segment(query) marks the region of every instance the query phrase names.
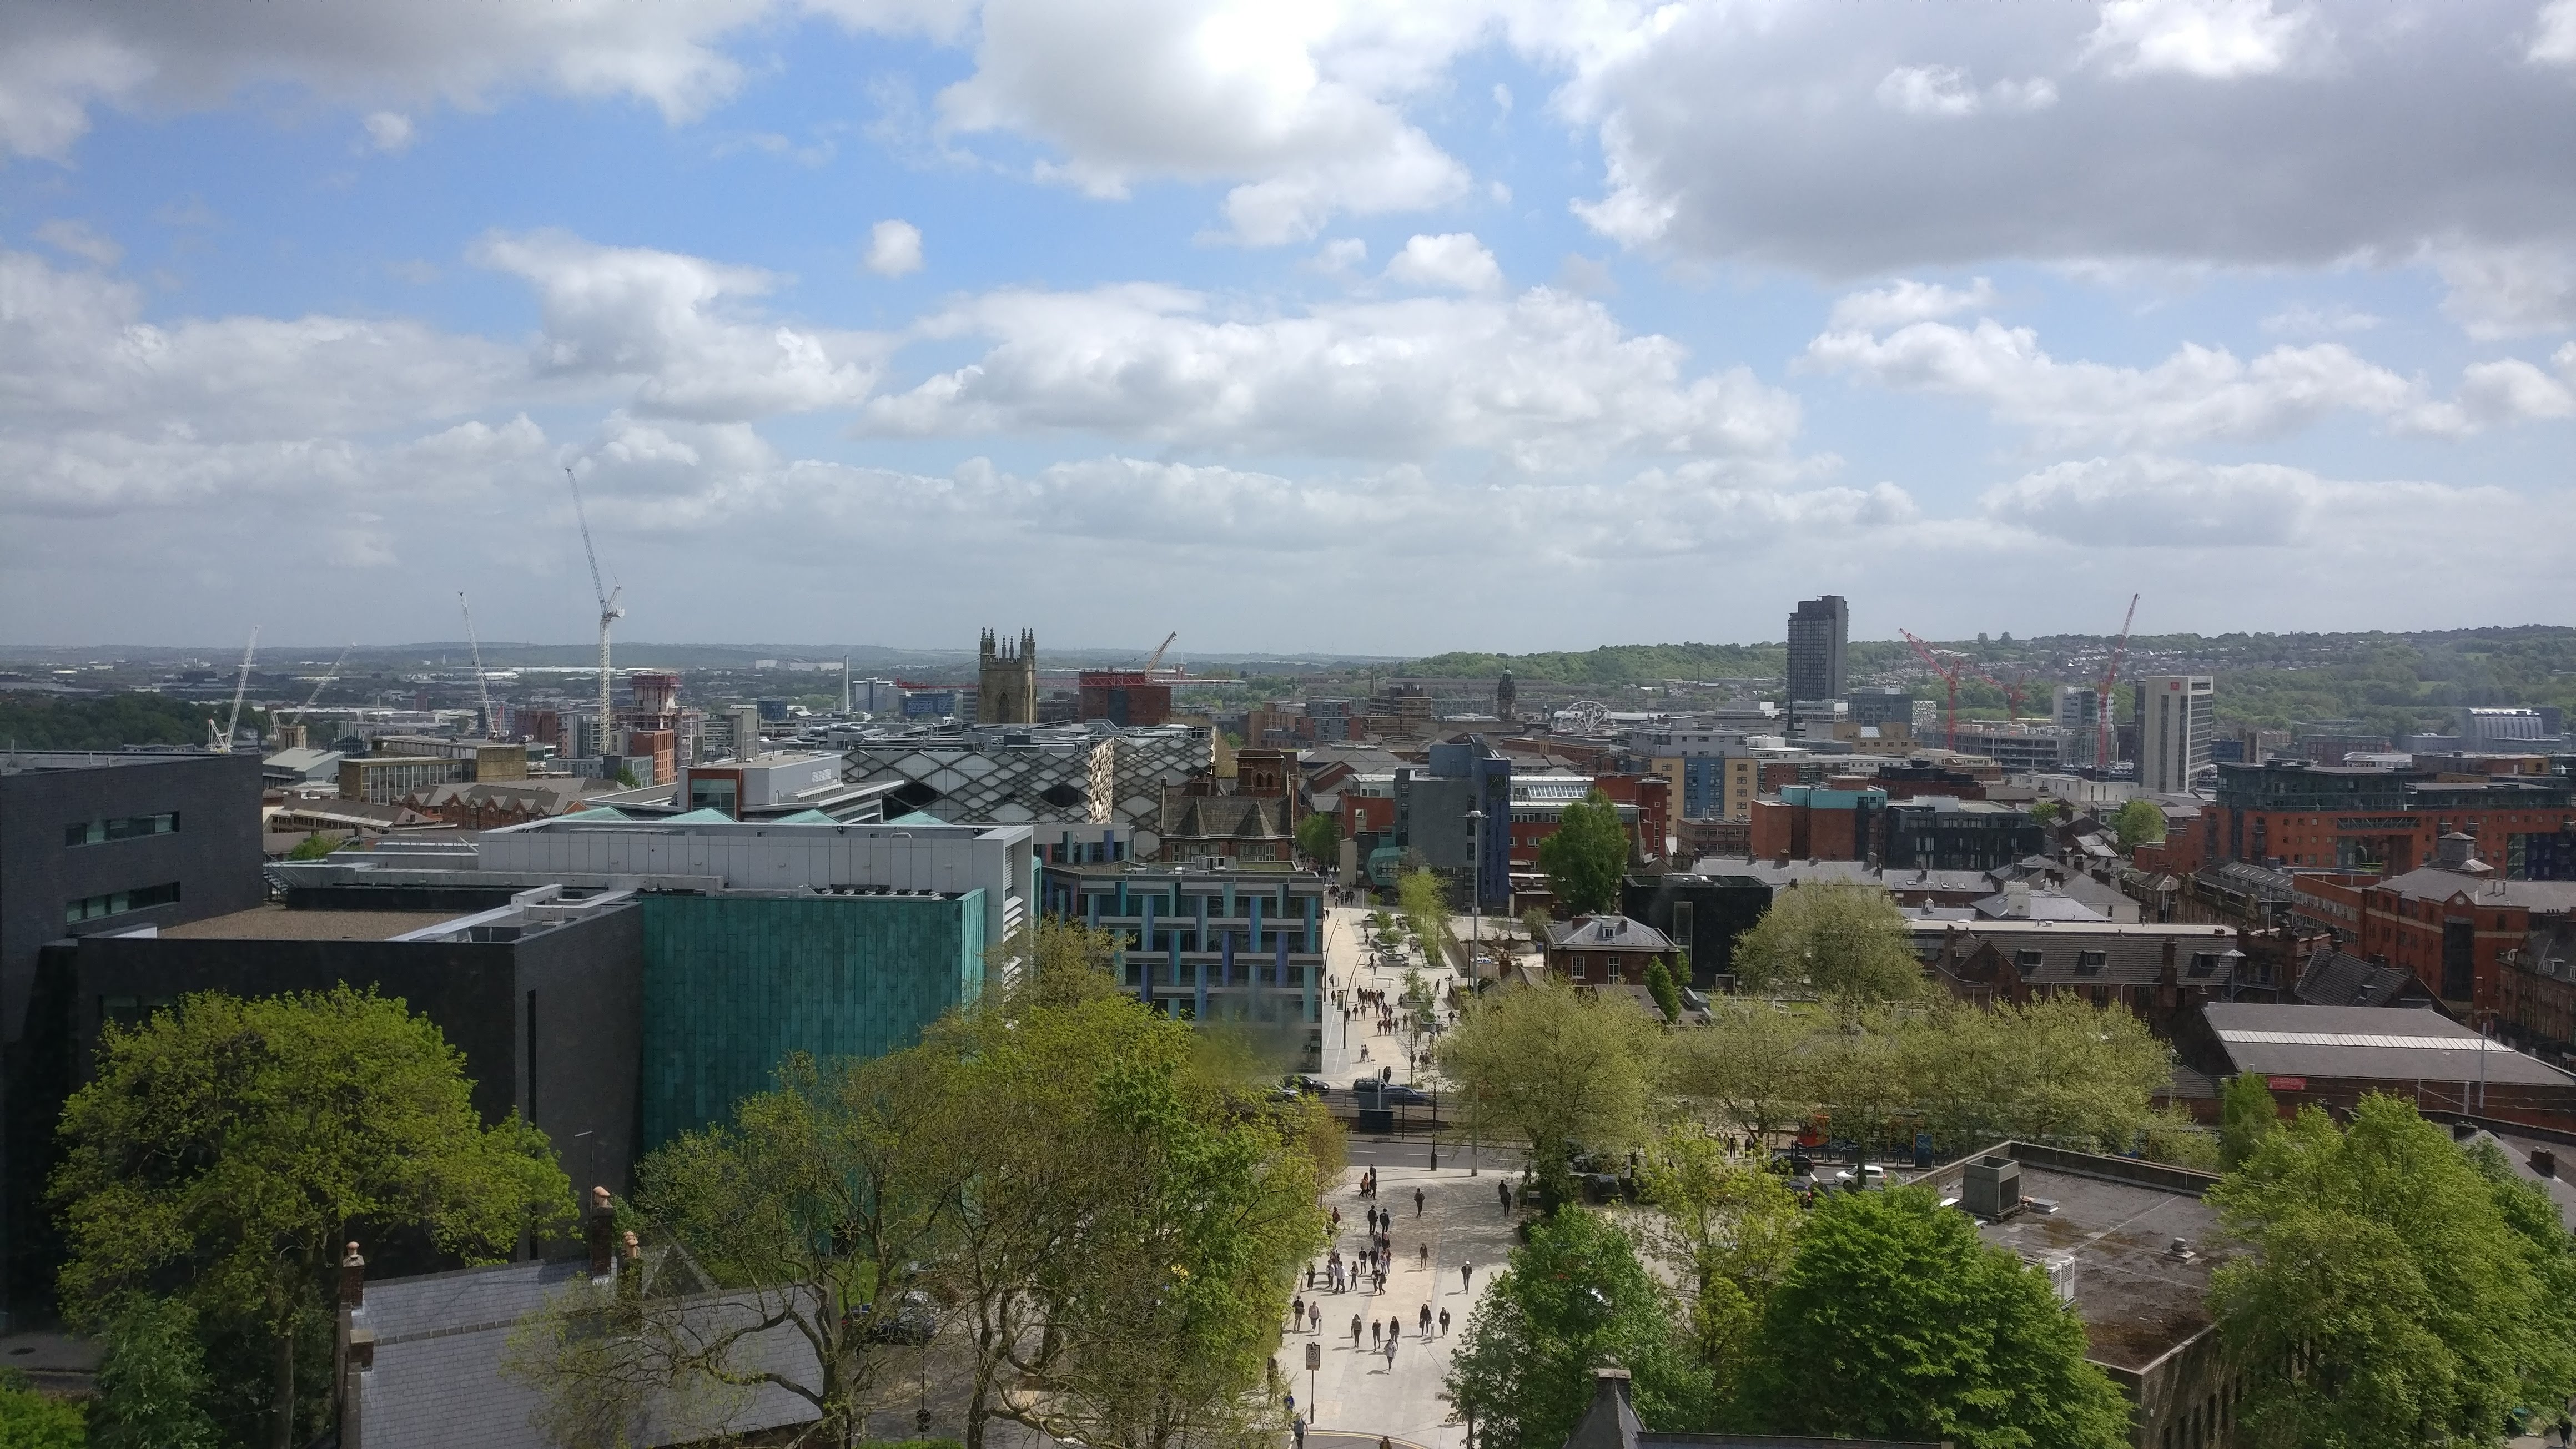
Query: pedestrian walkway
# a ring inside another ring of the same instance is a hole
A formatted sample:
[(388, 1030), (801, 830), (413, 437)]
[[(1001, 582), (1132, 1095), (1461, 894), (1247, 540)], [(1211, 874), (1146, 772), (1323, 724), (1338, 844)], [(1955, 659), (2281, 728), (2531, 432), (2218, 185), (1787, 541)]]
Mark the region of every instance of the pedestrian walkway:
[[(1512, 1245), (1516, 1217), (1506, 1217), (1499, 1207), (1496, 1184), (1517, 1179), (1445, 1166), (1436, 1172), (1421, 1168), (1383, 1168), (1375, 1200), (1358, 1196), (1361, 1169), (1348, 1170), (1324, 1202), (1343, 1216), (1334, 1244), (1347, 1262), (1366, 1247), (1366, 1210), (1375, 1205), (1393, 1213), (1394, 1263), (1385, 1290), (1324, 1291), (1324, 1258), (1316, 1259), (1316, 1292), (1299, 1291), (1322, 1310), (1321, 1332), (1303, 1326), (1286, 1337), (1280, 1357), (1283, 1372), (1310, 1419), (1309, 1449), (1318, 1449), (1318, 1436), (1360, 1435), (1372, 1446), (1380, 1434), (1425, 1449), (1457, 1449), (1463, 1441), (1440, 1390), (1454, 1347)], [(1392, 1317), (1400, 1328), (1392, 1364), (1383, 1350), (1383, 1326)], [(1321, 1367), (1311, 1376), (1304, 1368), (1307, 1343), (1321, 1344)], [(1424, 1305), (1434, 1314), (1433, 1334), (1425, 1339), (1418, 1330)], [(1440, 1333), (1436, 1317), (1444, 1308), (1452, 1317), (1446, 1334)], [(1382, 1329), (1374, 1346), (1368, 1329), (1372, 1320)], [(1425, 1194), (1418, 1216), (1413, 1195), (1418, 1187)], [(1462, 1280), (1461, 1265), (1473, 1263), (1473, 1277)]]

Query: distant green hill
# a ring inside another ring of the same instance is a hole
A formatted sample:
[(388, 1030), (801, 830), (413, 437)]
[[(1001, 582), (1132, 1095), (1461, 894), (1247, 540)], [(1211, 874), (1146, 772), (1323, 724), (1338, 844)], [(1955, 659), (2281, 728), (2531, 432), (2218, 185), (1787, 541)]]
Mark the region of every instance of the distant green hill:
[[(2145, 672), (2207, 672), (2217, 677), (2219, 720), (2232, 728), (2285, 728), (2302, 721), (2355, 719), (2383, 732), (2438, 731), (2455, 725), (2459, 706), (2555, 705), (2576, 715), (2576, 627), (2526, 626), (2448, 631), (2132, 636), (2123, 680)], [(1588, 651), (1521, 654), (1453, 652), (1405, 662), (1393, 673), (1424, 678), (1491, 678), (1508, 667), (1517, 678), (1585, 688), (1612, 688), (1677, 680), (1782, 676), (1786, 646), (1683, 644), (1605, 646)], [(1960, 692), (1962, 717), (2003, 717), (2005, 692), (1978, 674), (2022, 682), (2029, 711), (2041, 711), (2053, 685), (2096, 683), (2111, 639), (2096, 635), (1944, 641), (1933, 646), (1967, 661)], [(1919, 697), (1939, 698), (1942, 689), (1902, 640), (1851, 642), (1848, 663), (1854, 683), (1912, 684)]]
[[(200, 704), (146, 692), (127, 692), (94, 697), (61, 696), (0, 690), (0, 747), (33, 750), (111, 750), (130, 745), (199, 745), (208, 738), (208, 721), (219, 724), (231, 705)], [(260, 711), (245, 706), (241, 722), (247, 726), (264, 723)]]

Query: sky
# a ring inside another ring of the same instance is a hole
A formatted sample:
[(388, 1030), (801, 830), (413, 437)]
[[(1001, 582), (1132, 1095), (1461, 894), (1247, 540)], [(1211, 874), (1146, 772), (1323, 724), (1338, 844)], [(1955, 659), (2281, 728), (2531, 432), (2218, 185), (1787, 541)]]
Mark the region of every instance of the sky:
[(2335, 630), (2576, 621), (2576, 0), (2100, 0), (2096, 3), (1425, 0), (1379, 6), (1210, 0), (468, 0), (353, 7), (342, 0), (15, 0), (0, 11), (0, 642), (315, 645), (459, 637), (462, 591), (486, 640), (585, 641), (597, 618), (568, 468), (632, 640), (964, 646), (985, 625), (1071, 646), (1381, 653), (1777, 639), (1797, 598), (1847, 595), (1856, 637), (2113, 631), (2133, 591), (2141, 631)]

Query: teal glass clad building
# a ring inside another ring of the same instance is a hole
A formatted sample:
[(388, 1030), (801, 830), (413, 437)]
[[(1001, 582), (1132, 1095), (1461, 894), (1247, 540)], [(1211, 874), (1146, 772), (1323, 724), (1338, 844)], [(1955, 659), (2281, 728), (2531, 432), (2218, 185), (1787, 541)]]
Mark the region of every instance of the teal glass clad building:
[(870, 1058), (913, 1045), (940, 1014), (973, 1000), (983, 988), (986, 937), (984, 893), (979, 889), (953, 894), (734, 893), (719, 895), (649, 894), (644, 897), (644, 994), (640, 1137), (647, 1151), (695, 1128), (727, 1120), (735, 1101), (774, 1086), (774, 1069), (790, 1052)]

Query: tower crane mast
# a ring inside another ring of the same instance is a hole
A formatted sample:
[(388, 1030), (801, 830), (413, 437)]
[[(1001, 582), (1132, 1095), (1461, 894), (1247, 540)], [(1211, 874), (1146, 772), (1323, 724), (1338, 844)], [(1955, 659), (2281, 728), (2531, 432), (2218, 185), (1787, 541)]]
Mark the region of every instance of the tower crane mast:
[(1902, 635), (1927, 666), (1947, 684), (1947, 709), (1945, 717), (1945, 749), (1956, 752), (1956, 715), (1959, 677), (1964, 668), (1963, 660), (1944, 664), (1936, 651), (1924, 640), (1907, 630), (1899, 629)]
[(2097, 729), (2095, 768), (2106, 773), (2112, 764), (2111, 751), (2114, 688), (2140, 596), (2134, 592), (2119, 633), (2111, 650), (2096, 699)]
[(488, 687), (488, 679), (479, 652), (479, 639), (472, 621), (469, 601), (464, 591), (459, 591), (460, 604), (469, 636), (469, 644), (474, 667), (483, 722), (483, 734), (486, 739), (499, 739), (497, 716), (493, 713)]
[[(232, 752), (234, 739), (246, 694), (247, 681), (255, 653), (259, 627), (254, 626), (243, 656), (226, 724), (220, 738), (210, 738), (210, 748), (214, 753), (228, 754)], [(208, 723), (210, 736), (215, 732), (211, 718)]]
[(1142, 672), (1149, 676), (1159, 664), (1170, 645), (1177, 637), (1177, 629), (1169, 633), (1166, 638), (1151, 654), (1143, 667)]
[(598, 698), (601, 753), (607, 754), (606, 741), (613, 724), (611, 646), (611, 624), (625, 612), (618, 604), (623, 584), (610, 588), (603, 584), (576, 477), (571, 467), (565, 469), (575, 505), (599, 612)]

